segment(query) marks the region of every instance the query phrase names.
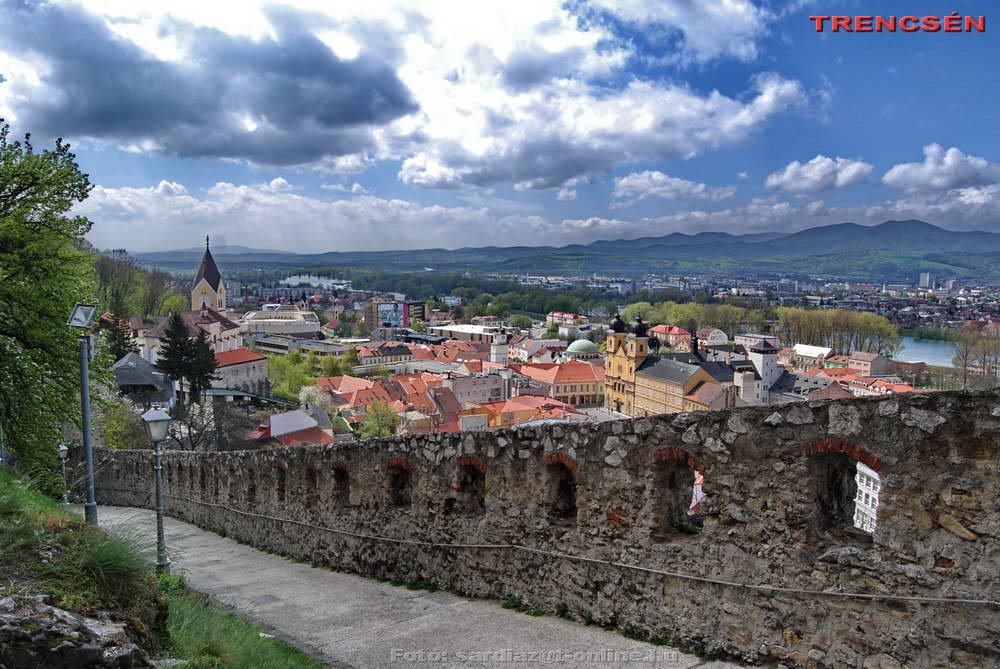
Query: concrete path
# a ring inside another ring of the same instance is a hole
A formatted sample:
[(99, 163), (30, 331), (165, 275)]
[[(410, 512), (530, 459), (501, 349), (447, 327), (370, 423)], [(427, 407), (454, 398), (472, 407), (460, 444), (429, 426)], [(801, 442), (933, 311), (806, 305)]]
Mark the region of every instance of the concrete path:
[[(495, 602), (465, 599), (445, 592), (414, 591), (323, 568), (315, 568), (261, 551), (169, 517), (165, 522), (167, 548), (174, 573), (184, 573), (190, 586), (215, 598), (284, 640), (334, 667), (494, 667), (508, 669), (549, 665), (601, 669), (616, 667), (724, 668), (739, 665), (708, 661), (664, 647), (633, 641), (612, 632), (553, 617), (535, 617), (505, 609)], [(155, 556), (155, 516), (151, 510), (100, 506), (99, 519), (103, 528), (136, 537), (149, 556)]]

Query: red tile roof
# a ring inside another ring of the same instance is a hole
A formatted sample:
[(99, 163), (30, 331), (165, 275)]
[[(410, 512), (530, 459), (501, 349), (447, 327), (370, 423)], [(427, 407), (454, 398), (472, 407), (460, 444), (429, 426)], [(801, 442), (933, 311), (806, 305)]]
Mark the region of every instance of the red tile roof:
[(215, 353), (216, 364), (219, 368), (259, 361), (267, 359), (263, 356), (246, 348), (238, 348), (230, 351), (220, 352)]

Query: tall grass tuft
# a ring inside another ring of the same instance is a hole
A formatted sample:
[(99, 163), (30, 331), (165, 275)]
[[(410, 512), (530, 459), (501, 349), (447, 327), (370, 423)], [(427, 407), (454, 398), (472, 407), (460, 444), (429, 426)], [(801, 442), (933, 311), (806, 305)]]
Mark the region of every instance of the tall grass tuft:
[(136, 590), (147, 579), (151, 569), (151, 563), (140, 554), (137, 537), (121, 533), (115, 534), (90, 532), (80, 549), (79, 564), (81, 573), (86, 577), (91, 579), (103, 590), (118, 596)]

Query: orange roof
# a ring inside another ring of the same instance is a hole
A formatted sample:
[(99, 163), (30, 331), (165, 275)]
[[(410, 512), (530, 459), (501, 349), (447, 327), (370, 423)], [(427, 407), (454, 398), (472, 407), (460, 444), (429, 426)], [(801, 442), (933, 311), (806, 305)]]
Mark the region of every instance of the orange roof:
[(370, 380), (346, 375), (341, 376), (327, 377), (316, 378), (315, 383), (321, 390), (333, 393), (350, 393), (358, 390), (371, 388), (376, 383)]
[(690, 336), (690, 332), (681, 327), (663, 324), (655, 326), (650, 331), (657, 334), (684, 336)]
[(220, 368), (230, 366), (258, 361), (267, 359), (265, 357), (246, 348), (239, 348), (229, 351), (215, 353), (216, 366)]
[(319, 427), (313, 427), (283, 435), (278, 439), (284, 446), (307, 445), (323, 445), (333, 443), (334, 439)]
[(530, 378), (547, 383), (585, 383), (604, 380), (604, 368), (579, 361), (571, 361), (560, 364), (548, 364), (520, 365), (520, 373)]

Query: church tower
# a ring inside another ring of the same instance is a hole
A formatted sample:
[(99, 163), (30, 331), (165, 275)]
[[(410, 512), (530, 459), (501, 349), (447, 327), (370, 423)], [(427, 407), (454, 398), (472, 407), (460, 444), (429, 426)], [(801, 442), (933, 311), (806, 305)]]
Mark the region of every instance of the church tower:
[(209, 237), (206, 235), (206, 247), (197, 273), (192, 286), (191, 295), (191, 310), (199, 311), (206, 307), (216, 311), (221, 311), (226, 308), (226, 289), (219, 270), (209, 248)]

